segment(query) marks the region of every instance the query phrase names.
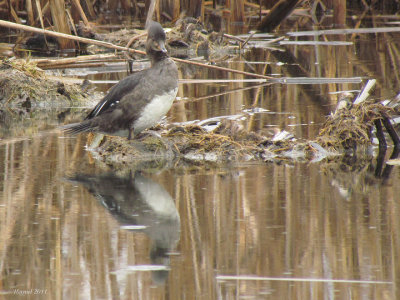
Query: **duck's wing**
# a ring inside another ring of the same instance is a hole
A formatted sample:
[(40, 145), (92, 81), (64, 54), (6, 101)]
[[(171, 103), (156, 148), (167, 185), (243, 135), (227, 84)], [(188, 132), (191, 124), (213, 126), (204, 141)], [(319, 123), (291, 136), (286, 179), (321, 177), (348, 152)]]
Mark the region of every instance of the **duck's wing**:
[(123, 97), (134, 90), (138, 85), (142, 77), (146, 70), (141, 71), (126, 77), (113, 86), (108, 93), (93, 109), (86, 117), (85, 119), (91, 119), (107, 111), (113, 110), (118, 104)]

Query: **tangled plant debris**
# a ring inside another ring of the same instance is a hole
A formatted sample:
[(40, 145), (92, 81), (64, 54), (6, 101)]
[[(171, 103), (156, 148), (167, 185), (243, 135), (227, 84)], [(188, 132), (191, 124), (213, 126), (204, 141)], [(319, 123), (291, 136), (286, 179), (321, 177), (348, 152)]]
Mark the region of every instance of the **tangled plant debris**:
[(245, 130), (238, 120), (221, 119), (213, 129), (209, 130), (205, 121), (194, 124), (163, 126), (159, 125), (156, 129), (159, 136), (144, 134), (135, 141), (128, 141), (122, 138), (114, 137), (107, 137), (99, 147), (92, 149), (92, 151), (98, 159), (111, 165), (120, 164), (136, 164), (138, 159), (155, 160), (160, 158), (179, 159), (191, 161), (223, 162), (256, 160), (269, 161), (318, 161), (322, 159), (347, 153), (353, 153), (372, 145), (372, 139), (374, 128), (380, 143), (384, 143), (378, 135), (384, 136), (381, 127), (377, 126), (382, 123), (392, 139), (395, 147), (400, 147), (399, 139), (389, 120), (392, 116), (399, 114), (398, 107), (398, 101), (391, 105), (384, 105), (379, 102), (368, 100), (358, 104), (353, 104), (351, 100), (347, 106), (339, 105), (335, 112), (328, 117), (317, 138), (313, 141), (300, 142), (290, 135), (278, 134), (273, 138), (268, 138)]
[(366, 102), (361, 105), (355, 105), (348, 109), (342, 109), (339, 112), (328, 117), (319, 134), (317, 139), (318, 143), (325, 148), (333, 148), (337, 150), (344, 149), (355, 149), (359, 146), (364, 145), (369, 145), (371, 142), (371, 137), (372, 131), (375, 121), (379, 120), (385, 117), (388, 118), (390, 113), (394, 113), (393, 108), (386, 107), (379, 103)]

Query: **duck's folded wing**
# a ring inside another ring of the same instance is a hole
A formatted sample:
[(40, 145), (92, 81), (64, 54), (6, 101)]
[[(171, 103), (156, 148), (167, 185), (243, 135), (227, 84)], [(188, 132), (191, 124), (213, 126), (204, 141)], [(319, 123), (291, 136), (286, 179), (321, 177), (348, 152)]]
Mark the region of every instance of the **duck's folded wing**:
[(138, 84), (142, 76), (140, 75), (143, 71), (132, 74), (125, 78), (112, 87), (109, 92), (94, 108), (87, 116), (85, 119), (90, 119), (103, 113), (109, 110), (113, 110), (122, 98), (127, 94), (133, 91)]

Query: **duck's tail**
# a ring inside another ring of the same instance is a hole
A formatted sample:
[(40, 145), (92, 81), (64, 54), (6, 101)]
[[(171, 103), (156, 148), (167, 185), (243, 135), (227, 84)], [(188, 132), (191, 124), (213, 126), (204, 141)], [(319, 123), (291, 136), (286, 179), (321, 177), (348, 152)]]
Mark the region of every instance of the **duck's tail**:
[(64, 133), (68, 134), (73, 135), (84, 132), (89, 132), (94, 130), (94, 129), (90, 121), (89, 120), (78, 123), (74, 123), (65, 125), (59, 127)]

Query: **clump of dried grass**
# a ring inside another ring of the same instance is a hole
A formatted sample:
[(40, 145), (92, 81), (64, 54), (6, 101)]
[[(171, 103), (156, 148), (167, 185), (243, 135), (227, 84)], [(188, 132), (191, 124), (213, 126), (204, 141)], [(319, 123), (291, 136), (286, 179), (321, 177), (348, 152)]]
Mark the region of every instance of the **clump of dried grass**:
[(346, 149), (355, 149), (359, 145), (366, 145), (371, 143), (371, 132), (375, 121), (389, 116), (392, 111), (392, 109), (379, 103), (364, 102), (360, 105), (354, 105), (349, 109), (343, 109), (328, 117), (319, 134), (317, 141), (320, 145), (326, 148), (334, 148), (335, 150)]
[(182, 127), (174, 127), (165, 135), (171, 140), (174, 145), (174, 148), (181, 154), (186, 154), (190, 152), (194, 154), (198, 154), (215, 153), (219, 156), (241, 158), (247, 155), (249, 155), (260, 149), (257, 145), (262, 141), (262, 137), (250, 132), (246, 131), (236, 122), (225, 120), (216, 128), (209, 132), (197, 125), (190, 125)]

